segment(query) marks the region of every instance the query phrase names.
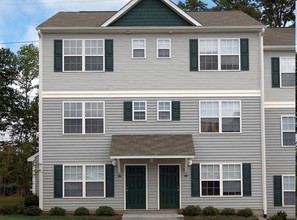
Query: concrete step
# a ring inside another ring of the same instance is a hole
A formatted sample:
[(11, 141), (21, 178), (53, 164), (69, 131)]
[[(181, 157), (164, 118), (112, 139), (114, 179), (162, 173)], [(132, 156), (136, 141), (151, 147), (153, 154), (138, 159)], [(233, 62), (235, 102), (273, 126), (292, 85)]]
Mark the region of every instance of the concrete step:
[(148, 214), (125, 214), (122, 216), (122, 220), (184, 220), (184, 216), (183, 215), (175, 214), (158, 214), (160, 213), (155, 214), (151, 213), (146, 213)]

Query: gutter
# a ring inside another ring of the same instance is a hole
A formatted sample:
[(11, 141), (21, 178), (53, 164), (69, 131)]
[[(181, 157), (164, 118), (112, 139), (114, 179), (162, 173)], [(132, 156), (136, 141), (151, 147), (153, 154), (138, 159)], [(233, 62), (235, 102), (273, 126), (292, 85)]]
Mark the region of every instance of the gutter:
[(262, 197), (264, 217), (266, 218), (267, 216), (267, 182), (266, 177), (267, 179), (266, 172), (266, 141), (265, 120), (265, 86), (264, 79), (265, 81), (264, 62), (264, 43), (263, 36), (265, 31), (264, 27), (261, 32), (259, 34), (260, 41), (259, 45), (260, 51), (260, 59), (261, 67), (260, 71), (261, 75), (261, 148), (262, 168)]

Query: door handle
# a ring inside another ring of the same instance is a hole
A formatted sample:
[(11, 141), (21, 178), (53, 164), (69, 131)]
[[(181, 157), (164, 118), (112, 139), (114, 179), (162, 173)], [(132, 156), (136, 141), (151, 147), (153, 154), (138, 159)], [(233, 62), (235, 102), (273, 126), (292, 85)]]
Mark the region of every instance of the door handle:
[(178, 193), (180, 190), (180, 188), (178, 186), (177, 189)]
[(126, 187), (126, 192), (128, 192), (128, 187)]

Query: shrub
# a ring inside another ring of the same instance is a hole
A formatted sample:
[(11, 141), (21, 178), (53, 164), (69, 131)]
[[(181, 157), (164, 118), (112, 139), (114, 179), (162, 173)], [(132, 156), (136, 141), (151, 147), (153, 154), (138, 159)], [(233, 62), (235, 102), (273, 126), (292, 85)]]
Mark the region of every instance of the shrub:
[(100, 206), (96, 211), (96, 215), (101, 216), (112, 216), (114, 215), (114, 211), (113, 208), (112, 208), (108, 206)]
[(269, 219), (272, 220), (286, 220), (287, 219), (287, 215), (286, 212), (280, 211), (278, 212), (276, 212), (278, 213), (274, 215)]
[(51, 208), (49, 212), (50, 215), (58, 216), (62, 216), (66, 215), (66, 210), (60, 207), (53, 207), (55, 208)]
[(89, 210), (85, 207), (80, 207), (76, 209), (74, 213), (74, 214), (78, 216), (82, 216), (89, 215)]
[(30, 194), (26, 196), (24, 201), (24, 205), (27, 207), (34, 206), (39, 206), (39, 196), (34, 194)]
[(189, 206), (188, 206), (185, 208), (183, 213), (185, 214), (183, 215), (192, 216), (196, 216), (200, 214), (201, 212), (201, 208), (197, 205), (198, 206), (191, 205)]
[(0, 208), (0, 215), (9, 215), (16, 214), (17, 211), (15, 206), (6, 205), (1, 207)]
[(224, 208), (221, 212), (220, 214), (226, 216), (236, 215), (235, 214), (235, 209), (231, 208)]
[(209, 216), (214, 216), (219, 214), (219, 210), (218, 209), (213, 207), (214, 206), (207, 206), (209, 207), (205, 207), (203, 210), (203, 214)]
[(32, 207), (29, 207), (25, 209), (25, 214), (29, 216), (40, 216), (42, 212), (42, 211), (39, 207), (35, 206), (30, 206)]
[(244, 217), (249, 217), (253, 215), (253, 213), (251, 209), (250, 208), (246, 208), (238, 211), (238, 215)]

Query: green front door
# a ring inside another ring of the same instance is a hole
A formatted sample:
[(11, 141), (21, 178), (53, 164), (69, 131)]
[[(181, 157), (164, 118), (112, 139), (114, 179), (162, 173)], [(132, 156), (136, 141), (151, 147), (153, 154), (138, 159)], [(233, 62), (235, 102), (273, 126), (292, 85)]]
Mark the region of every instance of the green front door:
[(179, 180), (179, 166), (175, 165), (163, 165), (158, 169), (160, 169), (159, 174), (159, 178), (160, 184), (159, 182), (160, 192), (160, 209), (178, 209), (179, 207), (179, 200), (180, 194), (179, 189), (180, 191)]
[(126, 166), (126, 209), (146, 209), (146, 171), (145, 166)]

